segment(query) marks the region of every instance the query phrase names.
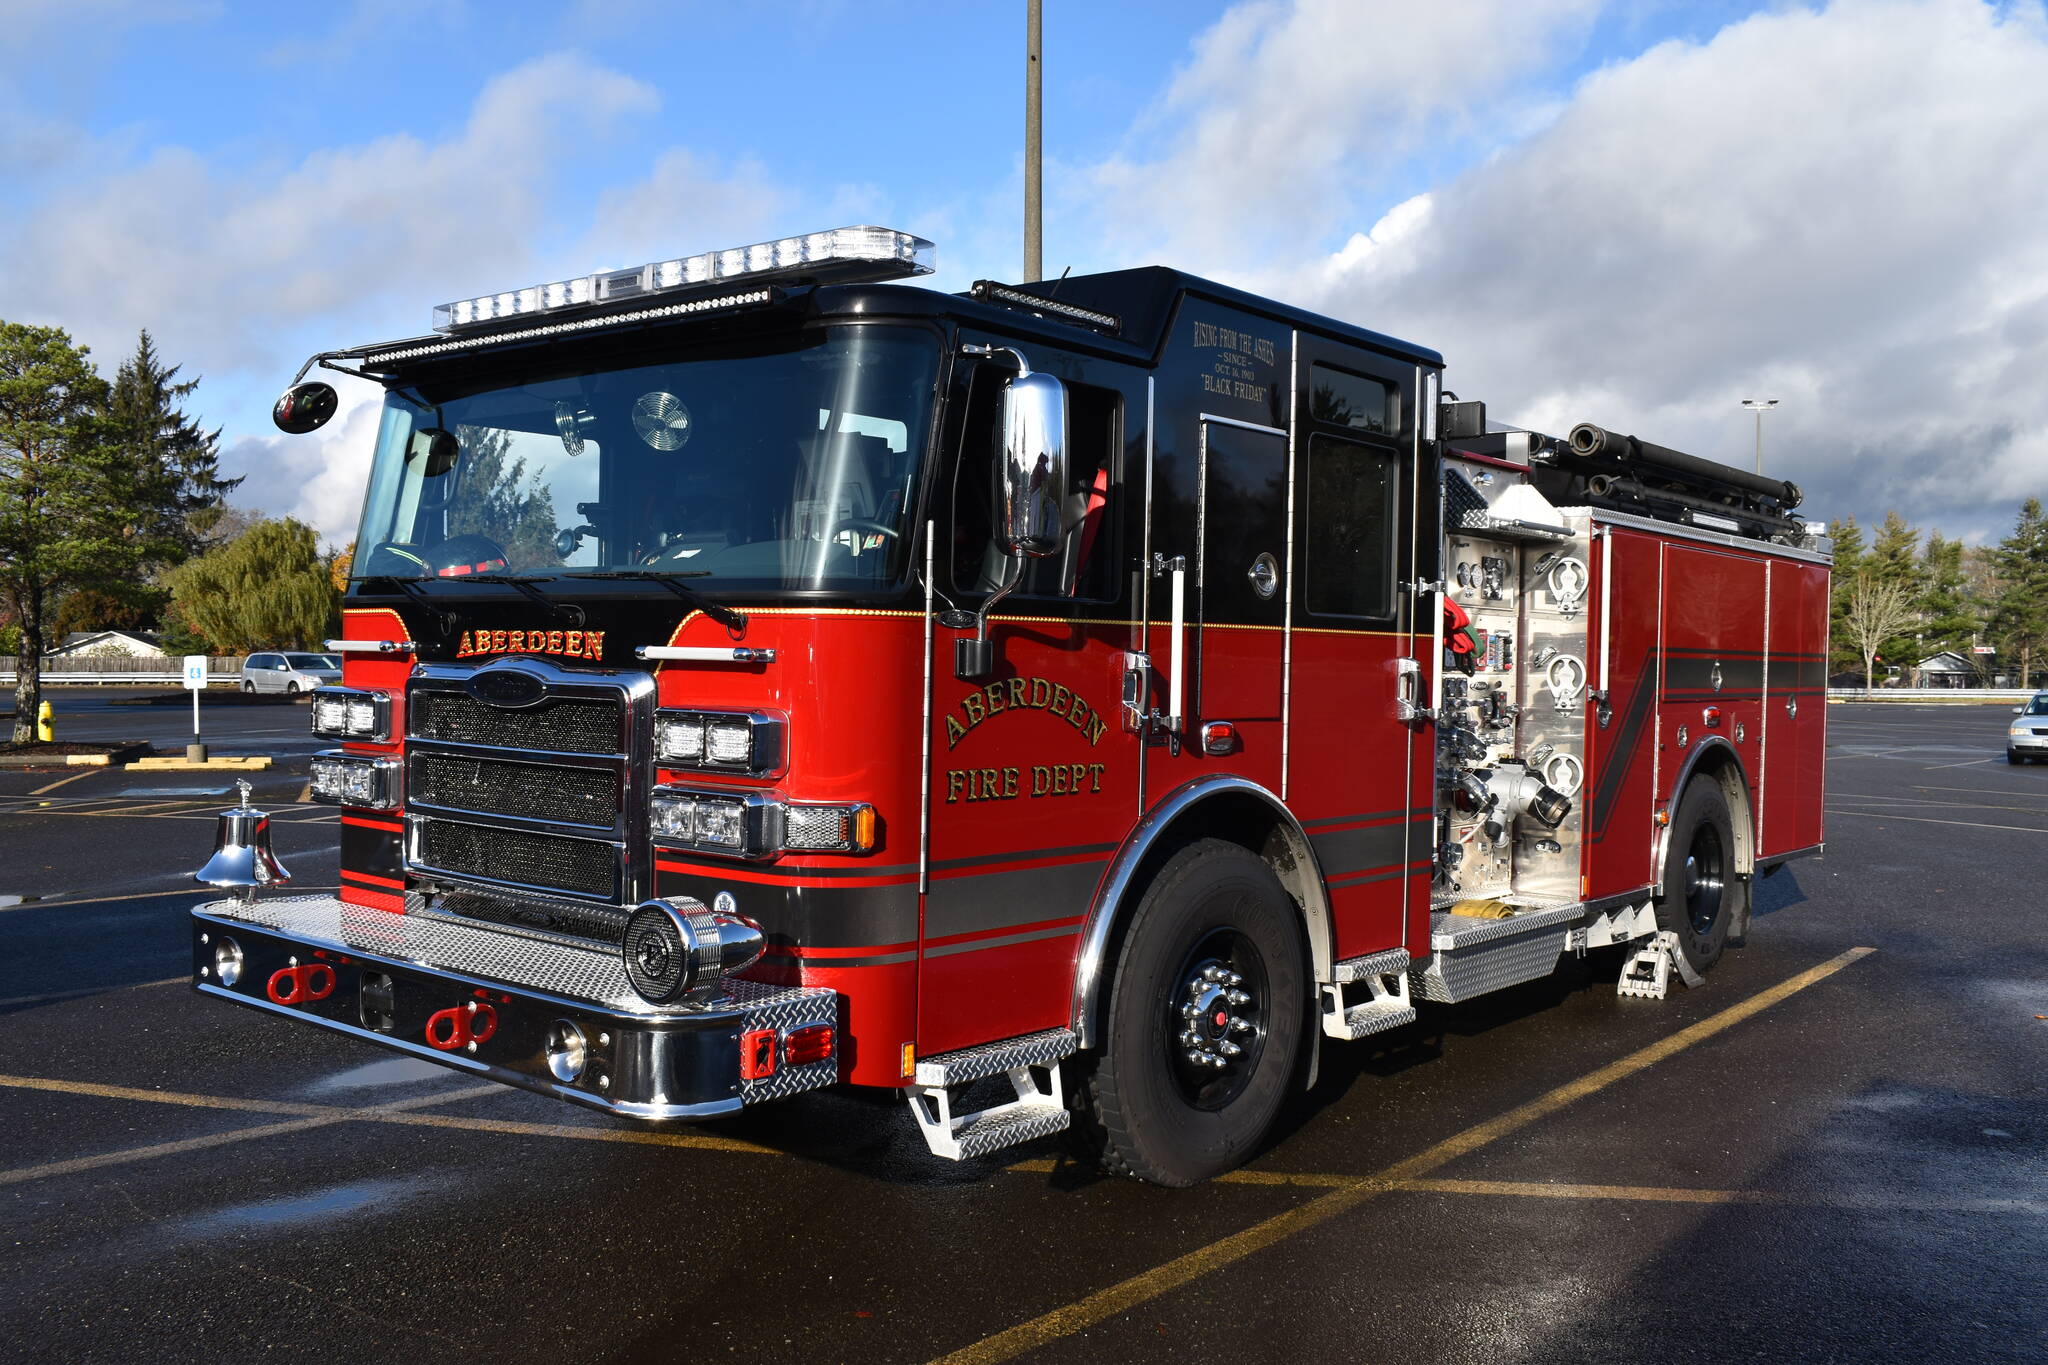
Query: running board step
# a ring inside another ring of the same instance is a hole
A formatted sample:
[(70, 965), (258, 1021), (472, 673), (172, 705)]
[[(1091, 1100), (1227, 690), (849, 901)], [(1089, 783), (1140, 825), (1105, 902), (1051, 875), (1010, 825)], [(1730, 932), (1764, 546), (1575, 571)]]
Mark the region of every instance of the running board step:
[(1657, 999), (1665, 999), (1674, 967), (1688, 989), (1702, 987), (1705, 978), (1685, 959), (1674, 931), (1662, 930), (1630, 958), (1617, 982), (1617, 995)]
[[(1355, 1040), (1412, 1022), (1418, 1017), (1409, 996), (1408, 970), (1411, 956), (1403, 949), (1395, 949), (1334, 964), (1333, 982), (1322, 985), (1322, 1027), (1326, 1036), (1342, 1040)], [(1368, 997), (1355, 1003), (1346, 1003), (1347, 987), (1363, 983)]]
[[(934, 1155), (953, 1160), (969, 1159), (1067, 1129), (1072, 1114), (1065, 1108), (1059, 1062), (1076, 1050), (1077, 1038), (1071, 1030), (1057, 1029), (920, 1060), (915, 1067), (914, 1082), (905, 1092), (913, 1116)], [(951, 1110), (951, 1087), (1005, 1073), (1016, 1098), (978, 1111), (956, 1115)], [(1036, 1072), (1046, 1073), (1046, 1083), (1041, 1087)]]

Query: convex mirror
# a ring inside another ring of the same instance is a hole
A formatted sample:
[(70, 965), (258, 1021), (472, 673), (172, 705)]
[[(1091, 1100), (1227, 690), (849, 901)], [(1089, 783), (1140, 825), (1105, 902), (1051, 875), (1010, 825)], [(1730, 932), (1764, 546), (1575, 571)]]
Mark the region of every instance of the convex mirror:
[(317, 381), (294, 385), (279, 398), (273, 408), (273, 422), (280, 430), (290, 434), (306, 434), (320, 427), (332, 418), (338, 406), (337, 391), (330, 385)]

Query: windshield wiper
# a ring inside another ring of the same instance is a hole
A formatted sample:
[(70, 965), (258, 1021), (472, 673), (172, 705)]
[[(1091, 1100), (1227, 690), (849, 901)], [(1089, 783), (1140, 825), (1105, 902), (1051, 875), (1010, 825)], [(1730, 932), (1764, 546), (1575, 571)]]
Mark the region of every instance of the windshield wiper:
[(391, 574), (350, 575), (349, 581), (353, 583), (365, 583), (384, 580), (397, 586), (405, 596), (421, 607), (434, 620), (443, 635), (452, 635), (456, 627), (456, 618), (453, 613), (433, 602), (430, 595), (418, 585), (418, 581)]
[(716, 602), (679, 580), (686, 578), (710, 576), (710, 571), (684, 571), (653, 569), (597, 570), (571, 572), (562, 576), (577, 579), (643, 580), (657, 582), (716, 621), (735, 632), (744, 630), (748, 620), (744, 613)]
[[(511, 586), (523, 595), (545, 607), (552, 613), (572, 626), (580, 627), (585, 624), (585, 613), (579, 605), (555, 601), (536, 586), (536, 580), (519, 576), (499, 574), (471, 574), (457, 576), (449, 581), (460, 583), (482, 583)], [(550, 574), (543, 577), (550, 579), (559, 576)]]

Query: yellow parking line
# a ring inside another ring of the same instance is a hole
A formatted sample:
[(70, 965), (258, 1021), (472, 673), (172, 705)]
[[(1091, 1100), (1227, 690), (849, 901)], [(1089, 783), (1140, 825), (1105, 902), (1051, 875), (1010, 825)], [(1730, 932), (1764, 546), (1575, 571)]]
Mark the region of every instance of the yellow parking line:
[[(337, 1124), (355, 1119), (408, 1110), (501, 1092), (502, 1086), (488, 1085), (394, 1102), (366, 1109), (346, 1109), (323, 1106), (277, 1105), (284, 1113), (309, 1108), (326, 1111), (308, 1117), (210, 1135), (113, 1151), (96, 1155), (0, 1171), (0, 1186), (130, 1163)], [(74, 1094), (121, 1090), (125, 1087), (86, 1087), (73, 1083), (65, 1085), (39, 1085), (26, 1088), (71, 1090)], [(179, 1101), (214, 1100), (220, 1097), (181, 1096)], [(202, 1107), (239, 1108), (243, 1105), (215, 1102)], [(134, 1092), (135, 1097), (162, 1097), (160, 1092)]]
[(29, 795), (33, 796), (42, 795), (69, 783), (94, 775), (101, 770), (89, 767), (82, 771), (59, 779), (44, 786), (32, 790)]
[(1411, 1157), (1178, 1258), (939, 1358), (946, 1365), (979, 1365), (1006, 1360), (1078, 1332), (1317, 1225), (1552, 1114), (1579, 1100), (1707, 1039), (1814, 984), (1876, 950), (1859, 946), (1497, 1117), (1467, 1129)]

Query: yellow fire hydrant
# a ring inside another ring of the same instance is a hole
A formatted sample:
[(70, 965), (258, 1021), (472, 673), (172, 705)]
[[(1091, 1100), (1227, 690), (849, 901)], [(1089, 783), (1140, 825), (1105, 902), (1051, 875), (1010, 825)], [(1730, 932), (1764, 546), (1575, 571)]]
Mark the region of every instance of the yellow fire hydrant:
[(54, 742), (54, 712), (52, 704), (47, 700), (40, 703), (37, 714), (38, 739), (42, 742)]

